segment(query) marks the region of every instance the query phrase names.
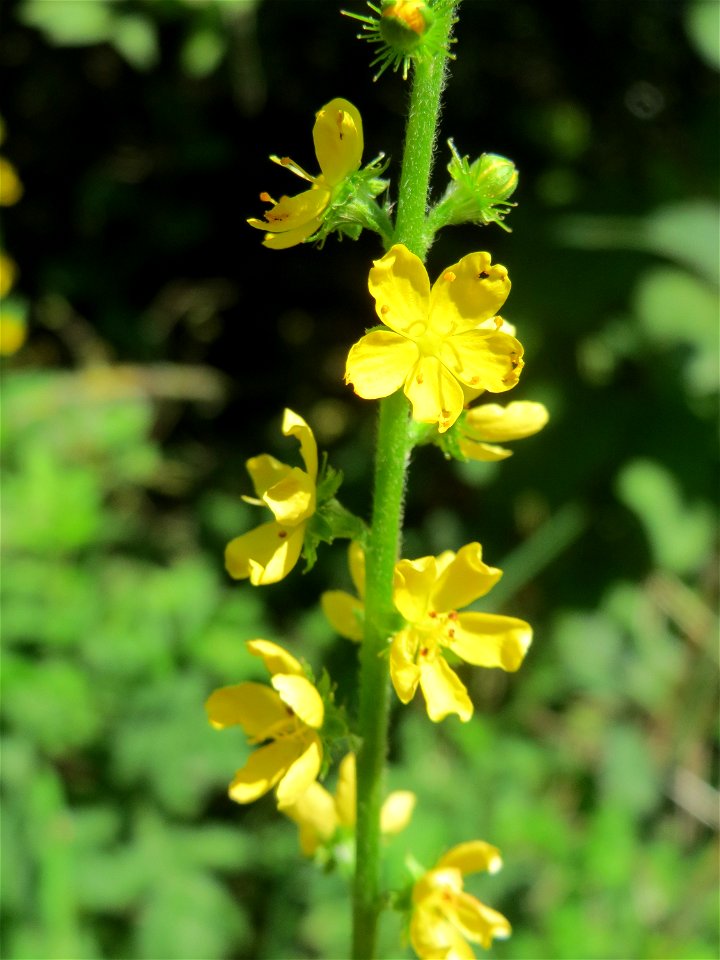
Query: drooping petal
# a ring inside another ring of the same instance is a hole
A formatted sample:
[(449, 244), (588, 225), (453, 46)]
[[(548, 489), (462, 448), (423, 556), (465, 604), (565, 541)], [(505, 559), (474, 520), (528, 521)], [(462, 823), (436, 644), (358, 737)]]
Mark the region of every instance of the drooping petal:
[(410, 623), (416, 623), (424, 619), (430, 609), (431, 599), (437, 576), (436, 558), (431, 555), (413, 560), (403, 559), (394, 565), (393, 602), (403, 617)]
[(491, 392), (505, 392), (518, 382), (522, 364), (523, 348), (519, 341), (507, 334), (478, 330), (471, 330), (448, 338), (442, 344), (438, 353), (439, 358), (459, 381), (470, 387), (480, 387)]
[(487, 593), (500, 580), (502, 573), (501, 569), (490, 567), (482, 561), (482, 548), (479, 542), (473, 542), (462, 547), (438, 577), (431, 593), (430, 604), (436, 611), (448, 611), (460, 609)]
[(459, 936), (452, 926), (432, 905), (423, 907), (416, 907), (412, 914), (409, 933), (412, 947), (420, 960), (469, 960), (473, 960), (474, 956), (473, 951), (462, 953), (462, 944), (451, 953)]
[(310, 189), (302, 192), (292, 197), (284, 196), (264, 214), (265, 219), (251, 218), (247, 220), (248, 224), (256, 229), (260, 229), (272, 234), (282, 234), (301, 229), (318, 219), (328, 204), (330, 197), (330, 191), (324, 187), (315, 185)]
[(363, 638), (363, 626), (364, 606), (359, 599), (344, 591), (326, 591), (321, 596), (321, 607), (327, 619), (339, 635), (359, 643)]
[(457, 334), (477, 327), (479, 323), (495, 315), (507, 298), (511, 286), (506, 268), (499, 264), (491, 265), (491, 255), (483, 251), (469, 254), (445, 270), (434, 283), (430, 296), (430, 324), (433, 331), (440, 335)]
[(356, 759), (354, 753), (348, 753), (340, 763), (337, 784), (335, 792), (335, 806), (341, 824), (350, 827), (354, 826), (356, 819)]
[(234, 725), (241, 725), (250, 737), (262, 736), (270, 729), (287, 719), (286, 709), (278, 694), (266, 685), (252, 682), (245, 682), (240, 684), (227, 686), (215, 690), (206, 701), (205, 706), (210, 724), (218, 730)]
[(380, 827), (381, 833), (391, 835), (401, 832), (409, 823), (417, 800), (416, 795), (411, 791), (394, 791), (389, 794), (381, 808)]
[(469, 438), (479, 441), (497, 441), (504, 442), (524, 438), (535, 434), (545, 426), (549, 418), (548, 411), (542, 403), (527, 401), (514, 401), (505, 406), (493, 403), (481, 404), (468, 410), (462, 425), (463, 431)]
[(412, 404), (412, 414), (415, 421), (427, 423), (437, 423), (439, 432), (443, 433), (456, 421), (463, 409), (464, 397), (462, 389), (458, 381), (445, 365), (434, 356), (422, 356), (408, 374), (404, 387), (405, 393)]
[(458, 895), (454, 903), (454, 921), (460, 933), (470, 941), (481, 944), (486, 950), (490, 947), (494, 938), (505, 939), (511, 935), (511, 925), (503, 915), (487, 906), (469, 894), (464, 892)]
[(390, 395), (402, 386), (409, 371), (418, 359), (418, 349), (415, 343), (408, 339), (390, 331), (373, 331), (363, 337), (350, 348), (346, 365), (345, 382), (352, 385), (356, 394), (365, 399), (376, 399)]
[(375, 262), (369, 274), (368, 288), (376, 303), (376, 311), (380, 320), (394, 331), (412, 339), (422, 336), (428, 325), (430, 301), (430, 282), (422, 261), (402, 244), (396, 244), (380, 259)]
[(512, 455), (513, 451), (498, 446), (471, 440), (467, 437), (459, 436), (459, 443), (460, 452), (469, 459), (482, 462), (494, 462), (506, 459)]
[(293, 568), (299, 559), (304, 537), (305, 525), (301, 524), (293, 528), (286, 528), (272, 520), (230, 541), (225, 550), (225, 564), (229, 575), (235, 579), (243, 579), (249, 577), (253, 585), (264, 585), (281, 581)]
[(317, 479), (318, 465), (317, 444), (312, 430), (303, 418), (290, 409), (286, 407), (283, 417), (282, 431), (285, 436), (293, 436), (300, 444), (301, 455), (308, 474), (314, 483)]
[(458, 844), (441, 856), (436, 865), (439, 868), (457, 868), (464, 874), (486, 871), (492, 874), (497, 873), (502, 865), (502, 859), (498, 848), (484, 841), (474, 840)]
[(299, 661), (288, 652), (277, 644), (261, 639), (246, 641), (246, 647), (252, 655), (261, 657), (268, 671), (272, 676), (277, 673), (303, 675), (303, 670)]
[(286, 476), (267, 490), (263, 497), (264, 503), (270, 508), (278, 523), (287, 526), (294, 526), (308, 519), (315, 512), (316, 504), (316, 487), (314, 478), (299, 468), (295, 467), (290, 469)]
[(405, 704), (411, 701), (415, 694), (420, 678), (420, 667), (413, 661), (417, 644), (413, 630), (403, 630), (394, 636), (390, 651), (390, 675), (395, 690), (400, 700)]
[(335, 186), (360, 167), (363, 149), (363, 131), (360, 113), (350, 102), (341, 98), (335, 98), (318, 111), (313, 131), (313, 137), (316, 155), (322, 172), (328, 185)]
[(269, 249), (288, 249), (303, 242), (316, 233), (322, 223), (322, 216), (318, 216), (306, 222), (300, 226), (285, 231), (280, 233), (266, 233), (261, 245)]
[(324, 707), (322, 699), (316, 688), (306, 677), (293, 674), (275, 674), (271, 681), (273, 687), (278, 693), (281, 699), (302, 722), (315, 729), (319, 729), (322, 725), (324, 716)]
[(305, 856), (312, 856), (321, 841), (328, 841), (337, 829), (338, 823), (334, 800), (328, 791), (319, 782), (315, 781), (294, 802), (283, 807), (283, 812), (298, 824), (300, 847)]
[(497, 667), (510, 672), (516, 671), (520, 666), (532, 640), (532, 627), (521, 619), (500, 615), (470, 612), (459, 614), (455, 624), (454, 636), (444, 642), (451, 650), (469, 664), (486, 667)]
[(365, 556), (363, 548), (359, 542), (355, 541), (351, 541), (348, 548), (348, 560), (351, 577), (360, 597), (364, 599), (365, 589)]
[(438, 655), (428, 662), (421, 665), (420, 684), (426, 702), (428, 715), (431, 721), (439, 722), (451, 714), (457, 714), (463, 723), (471, 719), (474, 708), (464, 685), (442, 657)]
[(302, 751), (298, 757), (292, 762), (278, 785), (276, 794), (279, 809), (282, 809), (285, 805), (294, 803), (317, 777), (320, 771), (322, 759), (322, 747), (318, 736), (313, 734), (307, 741), (294, 739), (295, 746), (299, 744)]
[(291, 765), (295, 763), (303, 750), (303, 742), (298, 738), (288, 738), (273, 742), (253, 752), (244, 767), (235, 774), (228, 791), (231, 798), (238, 803), (250, 803), (262, 796), (274, 787), (286, 774)]

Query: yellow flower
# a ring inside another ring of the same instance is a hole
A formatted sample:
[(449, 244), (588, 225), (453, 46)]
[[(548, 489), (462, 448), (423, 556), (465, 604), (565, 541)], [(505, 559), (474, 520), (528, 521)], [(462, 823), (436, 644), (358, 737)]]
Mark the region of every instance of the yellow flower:
[(358, 642), (363, 639), (364, 598), (365, 582), (365, 561), (363, 547), (356, 541), (351, 541), (348, 548), (348, 558), (351, 577), (358, 593), (359, 597), (340, 590), (325, 591), (321, 596), (321, 607), (328, 621), (342, 637)]
[(512, 451), (485, 441), (499, 441), (503, 442), (528, 437), (540, 431), (547, 424), (549, 417), (548, 412), (543, 404), (529, 401), (515, 401), (504, 407), (498, 404), (490, 403), (482, 404), (469, 409), (458, 425), (459, 447), (462, 454), (469, 459), (483, 461), (496, 461), (512, 456)]
[[(432, 287), (422, 261), (401, 244), (394, 245), (371, 269), (368, 284), (379, 318), (390, 330), (373, 330), (352, 346), (347, 359), (345, 378), (359, 396), (369, 400), (385, 397), (402, 387), (413, 408), (414, 420), (436, 424), (442, 434), (458, 419), (465, 403), (481, 391), (503, 392), (516, 385), (522, 366), (523, 347), (517, 339), (498, 329), (503, 320), (495, 316), (510, 292), (510, 280), (503, 265), (492, 265), (489, 253), (471, 253), (444, 271)], [(481, 327), (482, 322), (493, 319), (492, 328)]]
[(494, 938), (505, 939), (511, 935), (511, 925), (502, 914), (488, 907), (463, 889), (464, 874), (486, 870), (493, 875), (501, 868), (502, 862), (498, 849), (483, 841), (470, 841), (454, 847), (440, 859), (433, 869), (424, 874), (414, 885), (412, 897), (413, 907), (410, 925), (410, 941), (420, 960), (471, 960), (476, 956), (468, 942), (478, 944), (486, 949), (490, 947)]
[(262, 658), (271, 676), (272, 689), (263, 684), (248, 682), (221, 688), (212, 693), (205, 704), (210, 723), (217, 729), (239, 724), (245, 730), (251, 744), (265, 744), (252, 754), (245, 766), (237, 771), (229, 788), (229, 797), (239, 803), (250, 803), (276, 787), (277, 804), (281, 808), (296, 802), (315, 780), (321, 768), (323, 749), (317, 731), (323, 726), (324, 706), (321, 696), (305, 675), (300, 663), (286, 651), (269, 641), (253, 640), (246, 643), (251, 653)]
[(248, 502), (268, 506), (276, 518), (234, 539), (226, 546), (225, 563), (230, 576), (236, 579), (250, 578), (252, 585), (264, 585), (280, 581), (295, 567), (302, 549), (306, 526), (316, 509), (316, 485), (318, 470), (317, 445), (311, 429), (303, 419), (291, 410), (285, 409), (282, 428), (284, 436), (294, 436), (299, 442), (305, 470), (284, 464), (269, 455), (262, 455), (249, 459), (246, 465), (252, 479), (257, 498), (243, 497)]
[(262, 244), (273, 249), (285, 249), (303, 242), (317, 231), (321, 225), (324, 213), (333, 199), (336, 190), (348, 176), (359, 169), (363, 150), (362, 122), (358, 110), (346, 100), (336, 97), (317, 113), (313, 133), (314, 146), (321, 173), (313, 177), (288, 158), (270, 157), (274, 162), (280, 164), (311, 184), (311, 188), (293, 197), (282, 196), (278, 203), (265, 192), (260, 195), (262, 200), (274, 206), (264, 214), (265, 220), (251, 218), (247, 221), (252, 227), (267, 231)]
[[(341, 826), (351, 830), (356, 823), (356, 768), (355, 755), (349, 752), (340, 763), (337, 785), (334, 796), (316, 781), (292, 804), (283, 807), (283, 812), (298, 824), (301, 850), (306, 856), (312, 856), (321, 844), (330, 842)], [(389, 795), (382, 806), (380, 828), (383, 835), (399, 833), (409, 822), (415, 805), (416, 797), (411, 791), (395, 791)]]
[(392, 638), (390, 654), (391, 679), (400, 700), (406, 704), (414, 697), (419, 683), (425, 699), (429, 718), (436, 723), (454, 712), (464, 723), (472, 717), (473, 706), (465, 687), (444, 658), (443, 650), (447, 649), (469, 664), (512, 671), (519, 669), (532, 638), (532, 628), (525, 621), (507, 616), (476, 612), (457, 613), (457, 608), (463, 607), (489, 592), (503, 572), (482, 562), (482, 546), (474, 541), (457, 552), (447, 551), (437, 557), (428, 556), (415, 560), (402, 560), (396, 564), (393, 594), (394, 604), (406, 621), (407, 626)]
[(0, 206), (10, 206), (16, 204), (22, 196), (23, 192), (23, 186), (15, 168), (5, 157), (0, 156)]
[(16, 281), (18, 273), (17, 263), (4, 252), (0, 250), (0, 297), (4, 297), (12, 288)]
[(23, 346), (27, 338), (27, 325), (23, 313), (3, 303), (0, 307), (0, 356), (12, 356)]

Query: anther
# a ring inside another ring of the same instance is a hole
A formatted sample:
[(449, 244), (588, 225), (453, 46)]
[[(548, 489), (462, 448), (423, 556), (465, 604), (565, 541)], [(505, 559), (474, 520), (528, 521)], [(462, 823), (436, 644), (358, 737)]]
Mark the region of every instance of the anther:
[(482, 271), (477, 275), (477, 279), (480, 280), (489, 279), (490, 275), (487, 271)]
[(380, 308), (380, 312), (383, 316), (387, 314), (388, 313), (390, 309), (388, 305), (383, 304)]
[(279, 530), (277, 536), (278, 534), (278, 538), (283, 539), (287, 537), (287, 531), (281, 530)]
[(456, 274), (452, 271), (448, 270), (443, 274), (443, 279), (448, 282), (452, 282), (456, 280)]

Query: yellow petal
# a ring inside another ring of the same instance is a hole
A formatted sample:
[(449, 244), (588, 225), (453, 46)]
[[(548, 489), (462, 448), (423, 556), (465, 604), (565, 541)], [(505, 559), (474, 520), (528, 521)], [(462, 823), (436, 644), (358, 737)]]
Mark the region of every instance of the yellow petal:
[(320, 227), (322, 223), (322, 217), (319, 216), (308, 221), (301, 226), (278, 233), (266, 233), (261, 245), (269, 249), (287, 249), (304, 242), (315, 233)]
[(287, 407), (283, 415), (282, 431), (285, 436), (292, 436), (299, 442), (301, 454), (308, 474), (314, 483), (317, 479), (318, 465), (317, 444), (311, 429), (304, 419)]
[(396, 244), (380, 259), (376, 261), (370, 271), (368, 284), (370, 293), (376, 301), (376, 311), (381, 321), (396, 332), (412, 339), (422, 336), (428, 325), (430, 298), (430, 285), (427, 272), (421, 260), (401, 244)]
[(402, 560), (396, 563), (394, 570), (393, 601), (396, 607), (404, 618), (410, 623), (416, 623), (425, 618), (430, 607), (431, 598), (437, 577), (437, 562), (435, 557), (428, 556), (413, 560)]
[(470, 721), (474, 709), (465, 687), (455, 673), (441, 656), (437, 656), (427, 663), (421, 665), (420, 684), (426, 702), (428, 715), (431, 721), (439, 722), (451, 714), (457, 714), (462, 722)]
[(426, 423), (438, 423), (438, 432), (443, 433), (456, 421), (463, 409), (464, 397), (462, 389), (457, 379), (443, 363), (433, 356), (423, 356), (408, 374), (404, 388), (405, 393), (412, 404), (412, 415), (416, 421)]
[(363, 638), (363, 626), (364, 606), (359, 599), (344, 591), (326, 591), (321, 596), (321, 607), (327, 619), (339, 635), (359, 643)]
[(279, 673), (286, 674), (304, 675), (302, 667), (298, 660), (277, 644), (261, 639), (246, 641), (246, 647), (252, 655), (262, 657), (265, 666), (271, 675)]
[(421, 904), (425, 901), (435, 899), (438, 893), (451, 894), (446, 899), (450, 902), (454, 899), (454, 895), (461, 892), (463, 888), (462, 874), (458, 869), (450, 867), (442, 867), (437, 866), (420, 877), (413, 886), (412, 899), (414, 904)]
[(480, 387), (491, 392), (502, 392), (508, 390), (517, 383), (522, 366), (523, 349), (520, 342), (506, 334), (479, 330), (472, 330), (451, 337), (442, 344), (438, 352), (439, 358), (457, 379), (467, 386), (476, 388)]
[(328, 185), (334, 186), (358, 169), (361, 163), (363, 148), (363, 133), (360, 112), (349, 102), (341, 98), (336, 98), (328, 103), (317, 113), (313, 133), (315, 151), (321, 170)]
[(467, 893), (461, 893), (457, 898), (454, 904), (454, 919), (460, 933), (473, 942), (481, 944), (485, 949), (490, 948), (494, 938), (505, 939), (511, 935), (511, 926), (503, 915), (487, 906)]
[(462, 659), (471, 664), (486, 667), (497, 667), (512, 673), (519, 668), (532, 641), (532, 629), (529, 624), (522, 620), (508, 616), (471, 612), (458, 615), (453, 638), (445, 641), (447, 646)]
[(293, 803), (283, 806), (282, 812), (298, 824), (301, 850), (307, 856), (312, 856), (321, 841), (327, 841), (332, 837), (338, 825), (338, 819), (333, 798), (327, 790), (315, 780)]
[(498, 446), (471, 440), (466, 437), (459, 436), (459, 447), (462, 454), (469, 459), (482, 462), (494, 462), (506, 459), (512, 455), (512, 451)]
[(292, 468), (270, 455), (264, 454), (246, 460), (246, 468), (251, 478), (257, 497), (262, 500), (267, 490), (283, 480), (291, 473)]
[(550, 418), (546, 407), (541, 403), (526, 401), (514, 401), (505, 406), (493, 403), (482, 404), (470, 409), (467, 413), (462, 425), (464, 433), (472, 439), (480, 441), (497, 441), (504, 442), (527, 437), (536, 433), (544, 427)]
[(242, 803), (252, 802), (262, 796), (278, 784), (301, 754), (303, 747), (303, 742), (296, 737), (273, 742), (255, 751), (250, 757), (246, 765), (237, 772), (229, 788), (229, 795), (235, 802)]
[(402, 386), (408, 373), (418, 359), (418, 349), (414, 342), (389, 331), (375, 331), (366, 335), (351, 347), (346, 363), (345, 382), (352, 385), (356, 394), (365, 399), (376, 399), (390, 395)]
[(430, 297), (430, 323), (432, 331), (440, 335), (459, 333), (477, 327), (479, 323), (495, 315), (507, 298), (511, 286), (507, 271), (501, 264), (491, 265), (490, 253), (478, 252), (469, 254), (445, 270), (433, 285)]
[(288, 720), (286, 708), (278, 694), (268, 686), (252, 682), (223, 687), (214, 691), (206, 701), (205, 706), (210, 723), (217, 729), (240, 724), (251, 738), (260, 735), (280, 722)]
[(273, 513), (278, 523), (285, 526), (294, 526), (308, 519), (315, 512), (316, 504), (316, 488), (314, 479), (308, 473), (296, 467), (291, 469), (283, 479), (266, 490), (263, 500)]
[(292, 197), (284, 196), (265, 213), (263, 221), (258, 218), (249, 218), (247, 221), (250, 226), (273, 234), (277, 233), (281, 234), (303, 228), (317, 219), (325, 209), (330, 199), (330, 191), (322, 186), (315, 185), (310, 189)]
[(390, 793), (381, 808), (380, 830), (384, 834), (396, 834), (402, 831), (409, 823), (416, 803), (416, 795), (410, 791), (395, 791)]
[(354, 826), (356, 821), (356, 759), (354, 753), (348, 753), (341, 762), (339, 767), (338, 780), (335, 792), (335, 804), (340, 823), (349, 827)]
[(4, 157), (0, 157), (0, 206), (9, 206), (13, 205), (19, 201), (23, 194), (23, 186), (17, 173), (13, 165)]
[(414, 661), (414, 655), (417, 646), (413, 631), (405, 630), (395, 635), (391, 644), (390, 657), (390, 675), (395, 690), (400, 700), (405, 704), (411, 701), (415, 694), (420, 677), (420, 669)]
[(4, 297), (14, 285), (17, 279), (18, 273), (18, 268), (16, 262), (4, 252), (0, 251), (0, 297)]
[(305, 723), (310, 727), (318, 729), (322, 726), (324, 715), (324, 707), (322, 699), (314, 685), (304, 676), (281, 674), (275, 674), (271, 681), (273, 687), (278, 693), (283, 702)]
[(437, 868), (457, 868), (464, 874), (486, 871), (492, 874), (496, 873), (502, 868), (502, 859), (498, 848), (484, 841), (474, 840), (459, 844), (447, 851), (437, 862)]
[(322, 748), (319, 738), (314, 733), (309, 740), (301, 743), (304, 748), (298, 757), (290, 765), (277, 787), (277, 798), (278, 806), (281, 810), (285, 805), (294, 803), (316, 779), (320, 771), (322, 758)]
[(351, 541), (348, 548), (348, 560), (351, 577), (360, 597), (364, 599), (365, 587), (365, 556), (363, 548), (359, 542), (355, 541)]
[(447, 566), (443, 570), (436, 582), (431, 593), (430, 606), (437, 611), (448, 611), (460, 609), (487, 593), (498, 582), (502, 575), (502, 570), (488, 566), (482, 560), (482, 547), (477, 541), (462, 547)]
[(225, 552), (225, 564), (229, 575), (235, 579), (243, 579), (249, 577), (253, 585), (264, 585), (281, 581), (293, 568), (299, 559), (304, 537), (305, 525), (301, 524), (290, 529), (284, 527), (272, 520), (232, 540), (227, 546)]

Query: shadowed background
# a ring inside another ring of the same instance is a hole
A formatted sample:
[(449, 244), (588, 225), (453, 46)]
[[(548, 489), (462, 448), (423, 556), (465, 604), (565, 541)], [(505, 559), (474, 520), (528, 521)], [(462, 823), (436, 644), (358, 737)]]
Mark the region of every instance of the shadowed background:
[[(362, 402), (341, 382), (347, 348), (374, 322), (366, 271), (381, 251), (376, 236), (270, 252), (244, 221), (263, 212), (259, 192), (294, 194), (303, 184), (267, 160), (275, 152), (316, 173), (311, 133), (315, 111), (335, 96), (351, 100), (363, 113), (366, 162), (383, 150), (397, 180), (408, 87), (396, 73), (372, 82), (370, 47), (354, 39), (359, 26), (327, 0), (12, 0), (3, 5), (0, 40), (5, 138), (0, 148), (23, 182), (22, 198), (3, 209), (1, 247), (19, 269), (2, 305), (2, 330), (26, 327), (24, 345), (2, 357), (3, 550), (2, 845), (3, 954), (9, 958), (142, 958), (160, 960), (346, 957), (350, 923), (344, 880), (300, 859), (296, 827), (277, 813), (270, 797), (244, 809), (226, 799), (226, 784), (248, 754), (240, 731), (212, 732), (202, 703), (217, 685), (265, 677), (243, 642), (261, 635), (328, 669), (351, 705), (357, 651), (335, 636), (316, 605), (320, 590), (350, 587), (342, 541), (323, 550), (314, 569), (261, 590), (229, 581), (221, 563), (225, 542), (259, 522), (260, 513), (239, 499), (251, 491), (244, 461), (262, 451), (294, 464), (297, 446), (279, 433), (285, 405), (302, 414), (345, 477), (340, 499), (367, 517), (376, 404)], [(445, 188), (449, 136), (464, 156), (496, 151), (515, 160), (521, 175), (507, 234), (495, 226), (450, 228), (438, 236), (427, 263), (431, 276), (470, 250), (485, 249), (508, 267), (514, 286), (503, 312), (525, 345), (526, 368), (510, 399), (541, 400), (551, 412), (550, 424), (501, 464), (446, 463), (436, 448), (416, 450), (411, 469), (404, 554), (414, 557), (481, 540), (486, 561), (506, 571), (482, 608), (524, 617), (535, 627), (534, 643), (519, 674), (461, 670), (477, 708), (472, 721), (431, 725), (419, 699), (395, 712), (388, 788), (414, 789), (420, 798), (410, 828), (387, 844), (388, 882), (403, 884), (406, 852), (428, 866), (451, 844), (482, 837), (502, 848), (506, 868), (472, 889), (512, 921), (515, 934), (487, 955), (532, 960), (711, 960), (718, 956), (717, 774), (718, 4), (707, 2), (582, 2), (562, 11), (532, 3), (464, 0), (436, 151), (435, 197)], [(386, 957), (407, 957), (398, 919), (389, 915), (383, 933)]]

